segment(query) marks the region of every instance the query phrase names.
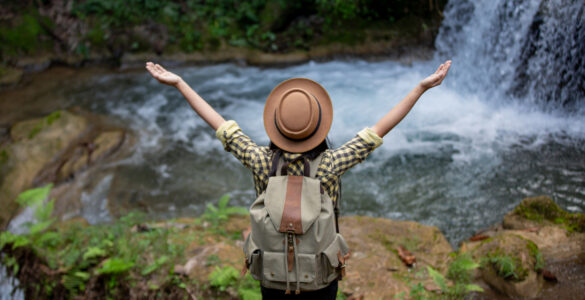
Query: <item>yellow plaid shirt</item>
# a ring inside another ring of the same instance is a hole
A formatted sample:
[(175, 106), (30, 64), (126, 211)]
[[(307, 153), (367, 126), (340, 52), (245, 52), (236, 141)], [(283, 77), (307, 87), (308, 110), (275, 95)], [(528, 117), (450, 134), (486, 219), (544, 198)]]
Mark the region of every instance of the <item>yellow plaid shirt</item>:
[[(339, 193), (339, 188), (340, 176), (352, 167), (362, 161), (376, 148), (382, 144), (382, 139), (368, 127), (361, 131), (353, 138), (337, 149), (330, 149), (326, 150), (318, 167), (316, 175), (325, 191), (326, 191), (333, 201), (337, 201)], [(248, 168), (252, 170), (257, 195), (261, 194), (266, 188), (272, 163), (272, 156), (274, 152), (266, 146), (258, 146), (246, 135), (242, 131), (235, 121), (230, 120), (223, 123), (216, 132), (216, 136), (222, 143), (226, 151), (231, 153)], [(289, 165), (288, 170), (288, 175), (303, 175), (303, 164), (302, 160), (298, 160), (294, 163)], [(294, 153), (284, 152), (282, 157), (285, 162), (291, 162), (302, 154)]]

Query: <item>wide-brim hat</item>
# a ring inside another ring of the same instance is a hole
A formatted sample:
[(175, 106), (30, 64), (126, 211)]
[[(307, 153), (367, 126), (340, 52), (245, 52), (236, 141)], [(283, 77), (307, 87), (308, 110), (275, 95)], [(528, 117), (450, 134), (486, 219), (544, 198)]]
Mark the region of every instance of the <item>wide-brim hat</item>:
[(319, 84), (312, 80), (304, 78), (292, 78), (282, 82), (275, 87), (267, 98), (263, 116), (265, 129), (271, 141), (280, 148), (288, 152), (299, 153), (311, 150), (320, 144), (326, 138), (331, 126), (333, 114), (332, 102), (326, 90)]

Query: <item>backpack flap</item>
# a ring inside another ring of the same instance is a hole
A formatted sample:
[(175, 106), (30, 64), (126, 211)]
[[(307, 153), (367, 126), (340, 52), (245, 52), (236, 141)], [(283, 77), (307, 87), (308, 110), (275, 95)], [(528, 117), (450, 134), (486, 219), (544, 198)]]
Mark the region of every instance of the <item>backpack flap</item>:
[(266, 189), (265, 206), (272, 222), (276, 230), (280, 232), (285, 232), (292, 231), (296, 234), (304, 234), (311, 226), (319, 216), (321, 209), (320, 186), (319, 180), (313, 178), (302, 176), (275, 176), (269, 178), (269, 183)]

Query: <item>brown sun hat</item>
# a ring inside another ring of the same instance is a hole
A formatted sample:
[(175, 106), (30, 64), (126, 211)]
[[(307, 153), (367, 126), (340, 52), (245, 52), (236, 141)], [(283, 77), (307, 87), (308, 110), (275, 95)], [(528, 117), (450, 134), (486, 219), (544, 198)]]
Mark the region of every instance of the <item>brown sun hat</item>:
[(326, 90), (317, 82), (304, 78), (292, 78), (282, 82), (275, 87), (267, 98), (263, 116), (265, 129), (271, 141), (280, 148), (288, 152), (299, 153), (308, 151), (319, 145), (326, 137), (331, 126), (333, 114), (332, 102)]

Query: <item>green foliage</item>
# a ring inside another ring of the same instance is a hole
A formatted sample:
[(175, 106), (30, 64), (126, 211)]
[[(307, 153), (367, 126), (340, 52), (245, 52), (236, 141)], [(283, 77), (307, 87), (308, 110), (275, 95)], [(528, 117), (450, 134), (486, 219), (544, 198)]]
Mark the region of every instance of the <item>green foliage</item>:
[(31, 234), (37, 234), (47, 229), (56, 220), (51, 217), (54, 207), (54, 198), (46, 203), (43, 202), (48, 196), (52, 187), (52, 183), (45, 186), (38, 188), (30, 189), (21, 193), (16, 200), (21, 206), (33, 208), (34, 212), (35, 221), (27, 224)]
[(225, 267), (221, 268), (217, 267), (215, 269), (209, 276), (210, 286), (217, 288), (221, 291), (225, 291), (228, 287), (237, 285), (239, 276), (239, 272), (233, 267), (229, 266), (230, 267)]
[(5, 56), (14, 56), (20, 54), (29, 54), (41, 47), (44, 44), (39, 40), (38, 36), (44, 34), (44, 30), (41, 24), (43, 21), (47, 22), (46, 19), (42, 19), (35, 13), (26, 13), (17, 18), (13, 26), (0, 26), (0, 57)]
[(122, 273), (126, 271), (127, 271), (134, 266), (134, 262), (129, 262), (123, 259), (119, 258), (110, 258), (103, 262), (102, 266), (95, 271), (99, 274), (115, 274)]
[(144, 276), (151, 274), (153, 272), (158, 269), (162, 266), (168, 261), (169, 261), (169, 257), (167, 256), (162, 256), (155, 260), (155, 262), (148, 266), (144, 269), (142, 270), (141, 274)]
[[(131, 213), (112, 224), (88, 226), (75, 222), (54, 227), (47, 227), (51, 223), (52, 201), (49, 205), (42, 202), (49, 194), (51, 185), (26, 191), (17, 198), (22, 205), (35, 208), (36, 222), (29, 224), (30, 233), (19, 235), (6, 231), (0, 233), (0, 249), (9, 246), (14, 250), (25, 246), (30, 249), (52, 269), (65, 270), (58, 284), (63, 284), (71, 296), (84, 294), (87, 282), (91, 276), (100, 276), (106, 280), (107, 295), (115, 295), (126, 277), (131, 274), (141, 276), (154, 276), (165, 285), (173, 281), (172, 266), (182, 260), (185, 247), (183, 243), (190, 239), (182, 237), (178, 238), (173, 234), (178, 230), (174, 227), (164, 228), (152, 228), (143, 232), (132, 231), (135, 225), (144, 224), (145, 216), (140, 213)], [(15, 257), (9, 256), (10, 252), (2, 254), (2, 263), (16, 272), (18, 268)], [(48, 283), (43, 286), (43, 294), (50, 298), (53, 288)], [(39, 218), (48, 222), (38, 222)]]
[[(480, 265), (474, 262), (470, 255), (466, 254), (455, 255), (454, 260), (449, 264), (446, 276), (429, 266), (426, 269), (428, 275), (441, 290), (441, 294), (436, 294), (426, 291), (422, 283), (411, 284), (411, 289), (409, 295), (409, 299), (464, 299), (466, 295), (472, 292), (483, 292), (482, 288), (472, 283), (472, 274), (473, 270), (477, 269)], [(405, 299), (405, 294), (394, 297), (400, 299)]]
[(499, 276), (506, 279), (516, 279), (516, 280), (520, 279), (517, 273), (517, 265), (515, 261), (512, 257), (505, 255), (495, 255), (491, 256), (482, 258), (482, 267), (491, 265)]
[(231, 197), (227, 194), (220, 198), (217, 207), (210, 203), (207, 204), (206, 209), (202, 217), (205, 220), (211, 223), (213, 229), (221, 230), (220, 225), (224, 222), (228, 220), (230, 215), (244, 215), (248, 214), (248, 210), (243, 207), (230, 207), (228, 206), (230, 198)]
[(253, 279), (248, 273), (242, 278), (240, 278), (239, 271), (230, 266), (225, 267), (216, 267), (214, 271), (209, 276), (210, 286), (224, 292), (229, 288), (234, 288), (237, 292), (239, 297), (244, 300), (258, 300), (262, 299), (260, 292), (260, 287), (259, 282)]

